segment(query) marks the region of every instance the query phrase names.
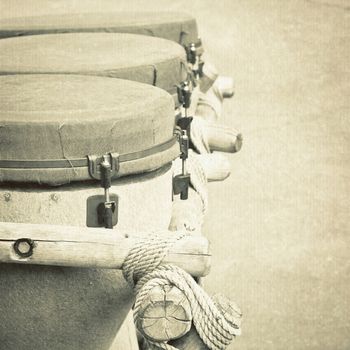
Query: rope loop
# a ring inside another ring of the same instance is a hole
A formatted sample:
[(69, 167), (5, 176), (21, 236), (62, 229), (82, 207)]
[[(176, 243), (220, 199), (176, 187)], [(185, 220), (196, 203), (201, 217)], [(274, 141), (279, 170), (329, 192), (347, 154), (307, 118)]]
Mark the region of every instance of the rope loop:
[[(143, 302), (153, 288), (157, 286), (176, 286), (185, 296), (188, 300), (190, 304), (193, 317), (193, 323), (199, 336), (209, 349), (214, 350), (221, 350), (226, 348), (230, 344), (234, 337), (240, 334), (239, 321), (233, 317), (227, 316), (221, 312), (210, 297), (196, 282), (188, 273), (176, 266), (172, 265), (161, 265), (162, 260), (167, 254), (171, 246), (184, 237), (186, 234), (177, 232), (170, 239), (159, 234), (153, 235), (140, 240), (138, 244), (130, 251), (123, 265), (123, 273), (125, 278), (134, 290), (136, 297), (134, 307), (134, 320), (136, 325), (138, 324), (139, 312)], [(149, 350), (178, 350), (166, 342), (157, 342), (147, 339), (143, 339)]]

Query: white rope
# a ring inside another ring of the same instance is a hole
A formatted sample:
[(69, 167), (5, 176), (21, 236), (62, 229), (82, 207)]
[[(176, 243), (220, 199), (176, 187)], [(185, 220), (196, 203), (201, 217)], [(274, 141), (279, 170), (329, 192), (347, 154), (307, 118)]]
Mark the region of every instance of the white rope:
[[(240, 335), (240, 329), (237, 322), (231, 317), (226, 317), (217, 307), (212, 300), (206, 293), (194, 280), (190, 275), (176, 266), (168, 265), (160, 266), (161, 262), (166, 255), (170, 247), (178, 240), (185, 236), (183, 233), (176, 233), (172, 239), (164, 239), (161, 235), (157, 235), (146, 238), (131, 250), (123, 265), (123, 273), (126, 279), (134, 290), (136, 297), (134, 308), (134, 316), (135, 324), (137, 324), (140, 307), (150, 291), (156, 286), (164, 286), (166, 285), (175, 286), (184, 293), (190, 304), (193, 317), (193, 322), (198, 334), (204, 343), (210, 350), (221, 350), (225, 349), (235, 336)], [(177, 349), (166, 342), (156, 342), (145, 339), (147, 346), (152, 350), (164, 349), (167, 350), (175, 350)]]
[(222, 117), (223, 101), (223, 97), (218, 87), (217, 87), (215, 83), (206, 93), (200, 93), (199, 95), (197, 109), (199, 105), (204, 105), (212, 109), (215, 114), (216, 119), (220, 119)]
[(198, 153), (202, 154), (211, 153), (210, 147), (205, 132), (205, 121), (200, 118), (196, 117), (194, 117), (191, 123), (190, 134), (190, 138), (193, 145)]
[[(208, 206), (208, 198), (207, 177), (204, 169), (202, 165), (198, 159), (198, 155), (191, 150), (189, 150), (189, 155), (186, 161), (187, 170), (190, 175), (190, 180), (191, 184), (200, 197), (202, 202), (202, 213), (205, 214), (207, 210)], [(182, 167), (182, 160), (179, 158), (174, 161), (174, 165), (173, 169), (174, 175), (180, 174)]]

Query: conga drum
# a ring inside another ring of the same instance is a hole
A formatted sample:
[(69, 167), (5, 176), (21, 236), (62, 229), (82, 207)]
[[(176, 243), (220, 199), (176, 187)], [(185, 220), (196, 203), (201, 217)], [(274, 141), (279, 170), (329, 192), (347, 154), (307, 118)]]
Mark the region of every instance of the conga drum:
[[(104, 218), (99, 215), (98, 203), (106, 199), (99, 177), (102, 159), (113, 165), (111, 179), (110, 198), (118, 208), (113, 213), (113, 230), (108, 230), (112, 236), (115, 230), (131, 230), (144, 232), (148, 230), (167, 230), (171, 214), (172, 198), (172, 173), (169, 165), (179, 155), (179, 147), (173, 135), (174, 121), (174, 101), (168, 93), (160, 89), (136, 82), (92, 76), (66, 75), (28, 75), (0, 76), (0, 221), (7, 222), (98, 227), (104, 226)], [(114, 339), (133, 302), (132, 294), (120, 271), (85, 268), (0, 264), (0, 329), (1, 349), (12, 350), (78, 350), (122, 350)]]
[(13, 13), (5, 18), (0, 18), (0, 38), (30, 35), (50, 34), (80, 32), (94, 32), (127, 33), (158, 37), (173, 41), (185, 47), (190, 59), (193, 53), (202, 54), (203, 50), (198, 34), (196, 19), (188, 14), (180, 12), (132, 12), (118, 11), (117, 5), (111, 11), (105, 12), (98, 12), (97, 5), (94, 12), (86, 12), (91, 10), (86, 7), (85, 3), (75, 3), (76, 7), (66, 9), (66, 13), (57, 12), (57, 7), (51, 8), (49, 5), (44, 14), (38, 15), (33, 6), (29, 6), (28, 12), (23, 11), (23, 4)]
[(158, 87), (165, 90), (173, 96), (176, 106), (180, 106), (177, 86), (187, 79), (189, 74), (186, 62), (186, 54), (182, 46), (164, 39), (121, 33), (68, 33), (64, 34), (41, 35), (12, 38), (0, 40), (0, 74), (69, 74), (92, 75), (132, 80)]
[(12, 1), (7, 6), (4, 4), (0, 18), (0, 38), (4, 38), (14, 36), (33, 35), (51, 33), (76, 32), (115, 32), (132, 33), (163, 38), (177, 42), (185, 47), (188, 59), (197, 71), (200, 77), (200, 90), (205, 93), (215, 81), (223, 97), (232, 97), (234, 93), (233, 81), (231, 77), (218, 75), (217, 69), (205, 60), (205, 65), (202, 56), (204, 51), (201, 40), (198, 35), (197, 23), (195, 18), (185, 13), (174, 11), (163, 12), (159, 11), (153, 12), (139, 11), (135, 12), (120, 11), (120, 5), (109, 1), (71, 2), (60, 4), (46, 0), (33, 4), (29, 2), (25, 3)]

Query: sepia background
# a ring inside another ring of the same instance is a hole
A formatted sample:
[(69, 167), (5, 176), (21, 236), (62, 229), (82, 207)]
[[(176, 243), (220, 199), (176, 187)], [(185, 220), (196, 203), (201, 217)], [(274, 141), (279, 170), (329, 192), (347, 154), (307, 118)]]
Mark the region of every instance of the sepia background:
[[(206, 289), (212, 294), (221, 292), (240, 304), (244, 315), (243, 333), (229, 349), (252, 350), (313, 349), (350, 350), (350, 224), (350, 121), (349, 82), (350, 42), (350, 2), (346, 0), (222, 0), (218, 1), (200, 0), (104, 0), (99, 2), (103, 12), (118, 5), (121, 10), (179, 10), (194, 15), (198, 20), (199, 29), (207, 52), (221, 74), (233, 76), (236, 84), (236, 94), (232, 100), (225, 100), (223, 122), (242, 130), (245, 144), (240, 152), (230, 156), (233, 174), (223, 183), (210, 184), (210, 210), (205, 222), (204, 233), (211, 239), (213, 252), (212, 271), (205, 281)], [(73, 10), (78, 1), (55, 0), (50, 5), (60, 11)], [(0, 10), (4, 15), (19, 0), (0, 0)], [(40, 0), (31, 0), (38, 13), (45, 13), (45, 7)], [(82, 0), (86, 5), (86, 12), (93, 8), (95, 1)]]

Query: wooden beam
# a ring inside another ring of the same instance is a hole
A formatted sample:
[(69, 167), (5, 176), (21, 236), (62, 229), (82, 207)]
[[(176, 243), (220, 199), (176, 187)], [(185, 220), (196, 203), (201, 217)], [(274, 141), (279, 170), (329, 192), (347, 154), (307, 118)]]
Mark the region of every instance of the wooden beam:
[(204, 123), (203, 125), (204, 133), (206, 136), (211, 151), (218, 151), (232, 153), (238, 152), (241, 148), (243, 139), (242, 134), (233, 128), (223, 125), (215, 123)]
[(199, 195), (195, 190), (190, 187), (187, 200), (181, 200), (179, 196), (175, 196), (173, 203), (172, 211), (172, 215), (169, 226), (169, 231), (181, 231), (185, 230), (193, 234), (200, 236), (204, 216), (203, 211), (203, 203)]
[[(120, 269), (131, 248), (138, 242), (152, 232), (136, 233), (120, 232), (116, 230), (111, 230), (96, 228), (89, 228), (74, 226), (64, 226), (0, 222), (0, 263), (13, 263), (99, 268)], [(206, 276), (209, 272), (210, 264), (209, 241), (203, 237), (197, 236), (185, 236), (174, 244), (170, 249), (168, 254), (164, 259), (163, 264), (174, 264), (194, 276)], [(166, 231), (161, 237), (174, 237), (174, 232)]]
[[(203, 342), (199, 336), (193, 324), (190, 331), (186, 333), (183, 337), (170, 341), (169, 344), (175, 347), (180, 350), (210, 350)], [(218, 308), (225, 316), (231, 323), (235, 324), (240, 328), (241, 319), (242, 315), (240, 310), (235, 304), (225, 297), (221, 295), (214, 295), (213, 299), (215, 303)]]
[(203, 65), (203, 73), (200, 79), (199, 86), (200, 84), (200, 90), (202, 93), (206, 93), (212, 86), (218, 77), (218, 72), (216, 68), (211, 64), (207, 62)]
[(181, 337), (190, 330), (192, 322), (192, 311), (188, 300), (183, 293), (177, 287), (165, 285), (166, 286), (157, 286), (152, 289), (147, 296), (140, 307), (136, 324), (137, 328), (143, 336), (152, 341), (167, 341)]

